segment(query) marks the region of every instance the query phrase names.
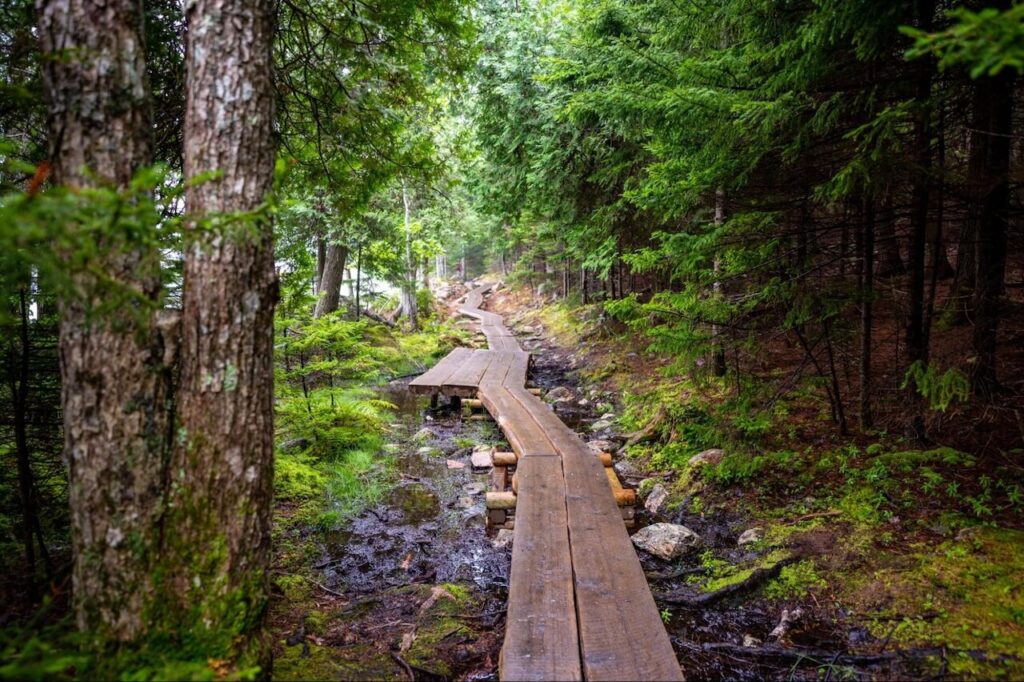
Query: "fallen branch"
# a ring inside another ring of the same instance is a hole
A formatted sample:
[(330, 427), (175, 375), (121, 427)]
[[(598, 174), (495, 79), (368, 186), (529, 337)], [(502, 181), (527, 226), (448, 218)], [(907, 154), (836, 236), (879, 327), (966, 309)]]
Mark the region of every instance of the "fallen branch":
[(645, 577), (650, 581), (656, 581), (669, 580), (689, 575), (702, 574), (708, 571), (707, 567), (700, 566), (688, 568), (680, 569), (674, 571), (660, 572), (649, 572), (645, 571)]
[(653, 418), (641, 429), (635, 432), (625, 435), (625, 442), (624, 447), (628, 447), (643, 442), (650, 440), (655, 436), (658, 429), (666, 417), (666, 412), (664, 406), (659, 407)]
[(306, 580), (323, 591), (327, 593), (344, 599), (346, 595), (333, 590), (314, 580), (308, 577), (304, 576)]
[(700, 608), (729, 597), (749, 591), (778, 576), (783, 568), (798, 561), (800, 557), (796, 555), (786, 558), (769, 567), (756, 569), (745, 579), (712, 592), (694, 595), (687, 590), (679, 590), (654, 594), (655, 600), (662, 603), (682, 606), (692, 608)]
[(821, 512), (806, 514), (797, 518), (782, 522), (786, 525), (794, 525), (811, 519), (827, 517), (832, 517), (841, 515), (843, 512), (839, 510), (833, 510), (831, 511)]

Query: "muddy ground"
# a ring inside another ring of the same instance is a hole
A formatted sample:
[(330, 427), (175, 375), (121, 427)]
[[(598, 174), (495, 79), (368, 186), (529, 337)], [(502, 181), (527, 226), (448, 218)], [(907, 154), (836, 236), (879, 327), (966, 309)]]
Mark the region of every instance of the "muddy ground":
[[(276, 655), (274, 676), (279, 679), (364, 679), (495, 680), (503, 632), (511, 548), (496, 546), (485, 530), (483, 499), (488, 474), (473, 474), (468, 459), (474, 444), (505, 444), (492, 420), (464, 418), (463, 412), (442, 404), (437, 410), (407, 391), (408, 378), (381, 388), (381, 397), (398, 406), (387, 444), (395, 467), (394, 487), (385, 500), (335, 531), (305, 531), (305, 562), (310, 579), (283, 581), (272, 616)], [(688, 679), (838, 679), (919, 677), (930, 672), (891, 652), (847, 615), (816, 603), (812, 595), (785, 601), (762, 599), (753, 589), (698, 607), (664, 603), (663, 617)], [(639, 553), (655, 594), (701, 594), (700, 576), (724, 564), (749, 565), (769, 550), (737, 547), (737, 533), (750, 524), (725, 512), (695, 513), (685, 504), (655, 517), (638, 509), (637, 528), (656, 521), (681, 522), (703, 538), (703, 550), (670, 563)], [(554, 405), (561, 418), (588, 438), (620, 438), (609, 430), (591, 431), (601, 413), (620, 411), (617, 398), (596, 385), (580, 385), (574, 349), (559, 348), (539, 330), (520, 324), (517, 332), (524, 347), (534, 353), (530, 382), (543, 388), (566, 387), (578, 398)], [(830, 534), (803, 534), (788, 550), (790, 556), (825, 555), (833, 550)], [(617, 469), (626, 486), (660, 476), (617, 458)], [(784, 612), (800, 608), (803, 614), (778, 643), (770, 635)], [(872, 658), (845, 657), (842, 652), (867, 648), (879, 655)]]

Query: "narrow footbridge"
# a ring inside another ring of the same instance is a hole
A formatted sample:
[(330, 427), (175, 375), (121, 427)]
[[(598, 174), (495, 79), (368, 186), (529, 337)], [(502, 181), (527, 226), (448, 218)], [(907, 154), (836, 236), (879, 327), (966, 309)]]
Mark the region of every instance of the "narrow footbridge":
[(530, 355), (522, 350), (498, 314), (480, 309), (490, 284), (471, 291), (459, 312), (479, 320), (491, 350), (456, 349), (409, 386), (415, 393), (478, 398), (498, 424), (515, 453), (517, 488), (506, 632), (499, 664), (501, 680), (683, 680), (683, 675), (625, 527), (608, 477), (598, 456), (537, 397), (525, 387)]

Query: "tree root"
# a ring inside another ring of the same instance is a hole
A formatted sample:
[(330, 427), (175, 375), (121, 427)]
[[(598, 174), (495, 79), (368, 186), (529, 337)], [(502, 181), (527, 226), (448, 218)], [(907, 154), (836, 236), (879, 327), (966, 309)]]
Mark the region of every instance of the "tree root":
[(723, 599), (747, 592), (778, 576), (783, 568), (798, 561), (801, 557), (797, 554), (784, 559), (769, 567), (756, 569), (745, 579), (712, 592), (694, 595), (688, 590), (679, 590), (654, 594), (655, 600), (661, 603), (676, 605), (692, 608), (704, 607)]

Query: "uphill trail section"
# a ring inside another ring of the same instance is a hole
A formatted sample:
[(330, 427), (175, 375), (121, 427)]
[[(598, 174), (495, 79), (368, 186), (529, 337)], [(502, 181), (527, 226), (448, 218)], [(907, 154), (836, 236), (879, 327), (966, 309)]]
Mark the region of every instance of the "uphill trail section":
[(490, 349), (484, 350), (457, 349), (409, 386), (414, 393), (460, 397), (477, 396), (500, 427), (516, 456), (517, 494), (506, 631), (498, 672), (502, 680), (683, 680), (683, 675), (623, 522), (601, 460), (541, 400), (525, 388), (531, 355), (522, 350), (500, 315), (480, 309), (490, 284), (471, 290), (458, 312), (479, 320)]

